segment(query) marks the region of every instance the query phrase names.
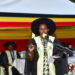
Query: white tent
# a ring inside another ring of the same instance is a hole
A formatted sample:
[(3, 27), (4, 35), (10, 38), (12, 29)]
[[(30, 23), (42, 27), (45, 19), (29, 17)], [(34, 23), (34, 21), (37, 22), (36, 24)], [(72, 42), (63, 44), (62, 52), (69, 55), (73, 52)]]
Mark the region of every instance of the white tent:
[(75, 3), (74, 3), (69, 0), (0, 0), (0, 12), (7, 12), (22, 13), (31, 13), (35, 14), (33, 13), (38, 14), (59, 14), (62, 15), (60, 14), (65, 15), (63, 14), (67, 15), (65, 14), (70, 15), (75, 15)]

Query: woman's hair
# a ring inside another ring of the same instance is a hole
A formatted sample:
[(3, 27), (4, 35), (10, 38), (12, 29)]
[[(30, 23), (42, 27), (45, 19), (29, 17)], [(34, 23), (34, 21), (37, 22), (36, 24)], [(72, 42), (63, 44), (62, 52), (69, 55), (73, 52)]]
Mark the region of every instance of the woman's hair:
[(8, 49), (9, 45), (12, 45), (14, 49), (15, 47), (16, 49), (16, 43), (11, 41), (8, 41), (10, 42), (6, 42), (4, 45), (4, 48), (7, 49)]
[(32, 32), (37, 35), (40, 35), (39, 31), (39, 27), (41, 24), (45, 24), (49, 29), (48, 35), (49, 33), (49, 35), (54, 34), (52, 33), (56, 30), (56, 26), (55, 22), (50, 19), (46, 18), (42, 18), (38, 19), (32, 22), (31, 27)]

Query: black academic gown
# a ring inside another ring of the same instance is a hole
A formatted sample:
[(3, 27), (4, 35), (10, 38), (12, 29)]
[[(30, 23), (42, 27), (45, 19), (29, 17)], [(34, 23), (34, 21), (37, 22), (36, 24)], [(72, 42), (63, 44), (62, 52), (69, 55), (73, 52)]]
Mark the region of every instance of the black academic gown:
[[(1, 55), (2, 64), (1, 64), (5, 69), (6, 72), (5, 75), (9, 75), (8, 72), (8, 68), (5, 66), (10, 63), (8, 63), (8, 58), (6, 53), (4, 52), (2, 52)], [(12, 71), (13, 75), (21, 75), (14, 66), (13, 68), (12, 66)], [(20, 56), (18, 52), (17, 53), (17, 58), (20, 58)]]
[[(28, 44), (26, 51), (26, 56), (25, 69), (25, 75), (30, 75), (30, 72), (32, 72), (32, 75), (37, 75), (37, 63), (39, 56), (37, 50), (37, 46), (34, 39), (31, 39)], [(58, 50), (54, 44), (53, 55), (60, 54), (61, 58), (59, 62), (57, 61), (54, 62), (56, 71), (56, 75), (64, 75), (66, 72), (66, 61), (64, 52), (59, 50), (59, 48)], [(34, 53), (34, 60), (33, 61), (29, 61), (28, 59), (28, 55), (29, 51), (28, 48), (31, 43), (34, 45), (35, 45), (36, 48), (35, 49), (33, 53)], [(60, 44), (59, 40), (57, 39), (55, 39), (54, 42)]]
[(0, 56), (0, 67), (2, 63), (1, 56), (0, 54)]

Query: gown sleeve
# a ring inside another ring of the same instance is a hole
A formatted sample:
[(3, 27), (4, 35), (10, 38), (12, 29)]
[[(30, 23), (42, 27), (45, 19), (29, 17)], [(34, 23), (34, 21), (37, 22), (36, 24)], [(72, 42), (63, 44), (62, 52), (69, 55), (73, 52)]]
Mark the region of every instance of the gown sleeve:
[[(62, 50), (58, 48), (54, 45), (53, 54), (53, 55), (57, 54), (61, 54), (59, 55), (63, 58), (67, 58), (66, 57), (63, 50)], [(61, 45), (60, 41), (57, 39), (55, 39), (54, 43), (56, 43), (60, 45)], [(73, 56), (73, 52), (69, 52), (69, 54), (68, 52), (69, 56)]]
[[(37, 47), (34, 39), (31, 39), (28, 44), (27, 46), (26, 53), (25, 66), (25, 75), (30, 75), (31, 72), (32, 74), (33, 75), (37, 75), (37, 61), (39, 56), (37, 51)], [(34, 45), (35, 45), (35, 50), (33, 51), (34, 57), (35, 58), (31, 61), (29, 61), (28, 56), (29, 51), (28, 48), (31, 43)]]
[[(54, 55), (59, 54), (61, 57), (59, 62), (55, 60), (54, 65), (55, 63), (56, 75), (62, 75), (66, 74), (67, 71), (66, 70), (67, 66), (66, 68), (66, 55), (65, 55), (63, 50), (61, 50), (54, 45), (53, 54)], [(60, 41), (57, 39), (55, 39), (54, 43), (60, 44), (61, 45)]]
[[(53, 55), (54, 55), (58, 54), (62, 57), (64, 53), (62, 49), (61, 51), (60, 49), (55, 46), (57, 45), (54, 45), (53, 51)], [(54, 42), (55, 43), (59, 44), (60, 45), (61, 45), (60, 41), (57, 39), (55, 39)]]
[(2, 64), (0, 64), (4, 67), (7, 67), (5, 66), (9, 63), (8, 62), (7, 56), (5, 52), (2, 52), (1, 55)]

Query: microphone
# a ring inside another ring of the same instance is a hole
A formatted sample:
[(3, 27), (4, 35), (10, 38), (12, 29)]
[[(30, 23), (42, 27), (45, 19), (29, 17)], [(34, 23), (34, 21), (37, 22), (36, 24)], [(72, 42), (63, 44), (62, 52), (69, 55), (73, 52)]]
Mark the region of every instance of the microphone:
[(52, 43), (53, 43), (50, 39), (49, 41), (49, 36), (47, 34), (43, 33), (42, 36), (42, 37)]
[(44, 33), (43, 32), (42, 36), (44, 39), (48, 39), (48, 35)]

